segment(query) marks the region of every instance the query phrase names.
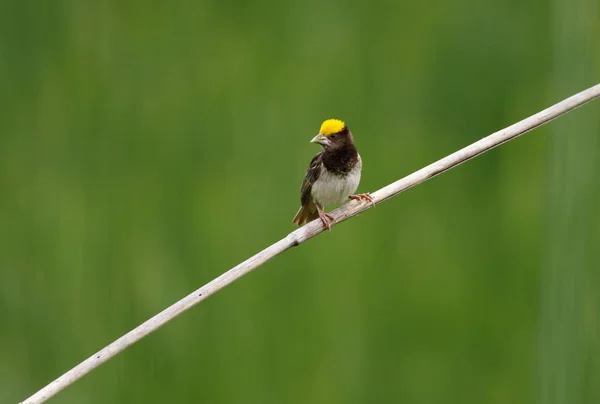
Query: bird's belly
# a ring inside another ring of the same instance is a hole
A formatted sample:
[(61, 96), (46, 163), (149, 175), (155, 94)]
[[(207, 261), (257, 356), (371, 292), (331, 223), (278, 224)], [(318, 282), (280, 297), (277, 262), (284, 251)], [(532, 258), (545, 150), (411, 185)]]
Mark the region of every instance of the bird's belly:
[(354, 194), (359, 185), (361, 174), (360, 166), (359, 168), (358, 165), (346, 175), (338, 175), (325, 170), (319, 177), (312, 186), (311, 195), (314, 201), (318, 202), (322, 206), (342, 203), (346, 201), (350, 195)]

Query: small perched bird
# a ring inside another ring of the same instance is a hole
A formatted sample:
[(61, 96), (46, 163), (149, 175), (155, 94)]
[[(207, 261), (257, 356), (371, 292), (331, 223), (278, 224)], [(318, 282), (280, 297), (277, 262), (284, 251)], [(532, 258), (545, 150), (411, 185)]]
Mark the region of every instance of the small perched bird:
[(352, 134), (344, 122), (337, 119), (328, 119), (323, 122), (317, 135), (310, 142), (320, 144), (322, 150), (312, 160), (307, 171), (301, 187), (301, 206), (292, 222), (300, 226), (319, 217), (326, 229), (331, 229), (330, 221), (336, 221), (333, 215), (324, 212), (323, 206), (345, 202), (348, 198), (374, 203), (369, 193), (359, 194), (354, 194), (359, 184), (361, 176), (362, 162), (354, 143)]

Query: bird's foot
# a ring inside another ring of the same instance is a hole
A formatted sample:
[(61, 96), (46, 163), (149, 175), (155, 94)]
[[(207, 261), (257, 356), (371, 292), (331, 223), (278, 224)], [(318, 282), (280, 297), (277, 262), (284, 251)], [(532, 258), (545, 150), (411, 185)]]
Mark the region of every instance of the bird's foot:
[(320, 205), (316, 204), (316, 205), (320, 220), (321, 220), (324, 226), (327, 230), (331, 230), (331, 225), (329, 221), (330, 219), (333, 223), (335, 221), (335, 217), (332, 215), (328, 213), (324, 212), (323, 208)]
[(331, 230), (331, 225), (329, 221), (330, 219), (333, 223), (335, 221), (335, 217), (334, 216), (330, 214), (325, 212), (323, 208), (320, 204), (315, 202), (315, 206), (317, 210), (320, 219), (327, 230)]
[(357, 200), (363, 202), (368, 202), (375, 206), (373, 199), (369, 193), (362, 193), (364, 194), (359, 194), (351, 195), (348, 197), (352, 200)]
[(319, 212), (319, 216), (324, 226), (327, 230), (331, 230), (331, 225), (329, 221), (330, 219), (332, 223), (333, 222), (335, 221), (335, 217), (333, 215), (323, 212)]

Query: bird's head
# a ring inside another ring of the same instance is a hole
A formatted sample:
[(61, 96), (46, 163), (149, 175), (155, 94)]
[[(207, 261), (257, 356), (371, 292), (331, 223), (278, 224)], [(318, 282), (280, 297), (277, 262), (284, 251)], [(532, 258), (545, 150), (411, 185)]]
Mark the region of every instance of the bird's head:
[(353, 144), (353, 138), (351, 132), (343, 121), (336, 119), (328, 119), (323, 122), (317, 135), (310, 141), (313, 143), (317, 143), (325, 150), (331, 150)]

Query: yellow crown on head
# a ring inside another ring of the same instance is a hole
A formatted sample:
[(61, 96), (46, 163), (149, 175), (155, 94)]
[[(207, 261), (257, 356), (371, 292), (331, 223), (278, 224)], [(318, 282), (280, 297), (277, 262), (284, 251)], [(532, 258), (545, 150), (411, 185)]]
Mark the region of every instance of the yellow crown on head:
[(328, 136), (337, 133), (341, 132), (346, 126), (344, 122), (340, 120), (336, 119), (327, 119), (321, 125), (319, 133), (325, 136)]

